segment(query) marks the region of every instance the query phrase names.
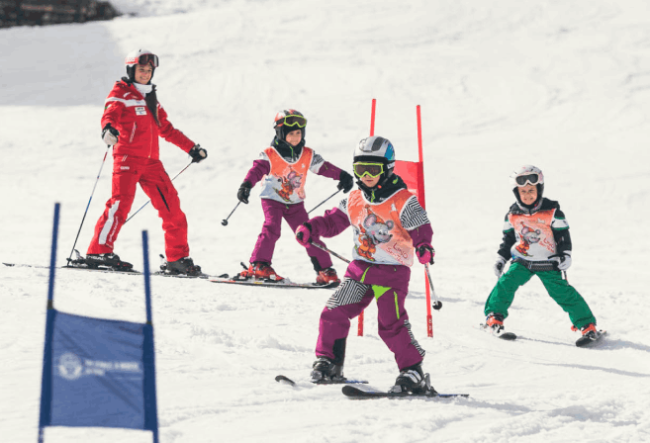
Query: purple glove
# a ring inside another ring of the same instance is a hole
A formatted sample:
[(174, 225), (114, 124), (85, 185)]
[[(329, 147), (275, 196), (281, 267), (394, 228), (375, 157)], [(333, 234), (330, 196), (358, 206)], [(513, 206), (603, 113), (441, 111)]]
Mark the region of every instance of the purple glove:
[(312, 230), (311, 225), (307, 222), (304, 223), (296, 229), (296, 238), (299, 244), (305, 247), (308, 246), (312, 239)]
[(416, 254), (421, 264), (434, 264), (435, 251), (431, 245), (427, 243), (424, 243), (417, 247), (416, 248)]

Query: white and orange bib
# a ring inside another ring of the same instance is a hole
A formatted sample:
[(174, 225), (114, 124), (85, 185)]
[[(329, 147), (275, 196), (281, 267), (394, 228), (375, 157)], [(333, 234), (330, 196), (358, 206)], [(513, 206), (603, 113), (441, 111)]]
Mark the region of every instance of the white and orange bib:
[(554, 220), (554, 215), (554, 210), (546, 210), (537, 212), (531, 215), (517, 214), (509, 214), (508, 221), (515, 233), (516, 241), (511, 250), (513, 258), (519, 257), (532, 261), (539, 261), (548, 260), (549, 256), (555, 254), (556, 249), (556, 245), (552, 229), (552, 224)]
[(310, 148), (304, 147), (300, 157), (295, 163), (288, 163), (272, 146), (264, 150), (264, 154), (268, 157), (270, 164), (270, 172), (262, 179), (262, 188), (260, 197), (277, 201), (287, 204), (296, 204), (304, 201), (305, 197), (305, 191), (304, 191), (307, 175), (313, 159), (313, 152)]
[(412, 266), (414, 258), (414, 250), (411, 237), (400, 221), (400, 216), (405, 205), (410, 198), (416, 198), (408, 191), (404, 189), (399, 191), (382, 203), (370, 203), (364, 197), (362, 191), (358, 190), (351, 191), (347, 203), (347, 212), (351, 223), (354, 229), (354, 259), (380, 264), (388, 264)]

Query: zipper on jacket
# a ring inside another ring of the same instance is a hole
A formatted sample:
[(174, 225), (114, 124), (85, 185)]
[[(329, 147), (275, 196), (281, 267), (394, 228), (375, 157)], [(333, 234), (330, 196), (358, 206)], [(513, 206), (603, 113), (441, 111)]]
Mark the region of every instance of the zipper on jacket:
[(129, 143), (132, 143), (134, 138), (137, 126), (135, 122), (134, 122), (131, 133), (129, 140)]
[[(151, 158), (151, 155), (153, 147), (154, 141), (154, 137), (158, 137), (157, 129), (154, 127), (157, 126), (155, 115), (154, 117), (153, 112), (151, 116), (153, 120), (153, 125), (151, 125), (151, 126), (150, 149), (148, 158)], [(157, 107), (156, 110), (157, 112)]]

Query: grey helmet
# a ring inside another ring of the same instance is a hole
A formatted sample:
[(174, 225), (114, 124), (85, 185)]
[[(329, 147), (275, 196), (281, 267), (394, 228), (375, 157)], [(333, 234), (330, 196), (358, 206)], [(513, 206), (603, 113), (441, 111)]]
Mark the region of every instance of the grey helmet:
[(393, 173), (395, 162), (395, 150), (392, 144), (389, 140), (379, 136), (373, 136), (361, 139), (354, 151), (353, 163), (361, 162), (380, 163), (383, 165), (383, 171), (380, 179), (376, 186), (380, 188)]

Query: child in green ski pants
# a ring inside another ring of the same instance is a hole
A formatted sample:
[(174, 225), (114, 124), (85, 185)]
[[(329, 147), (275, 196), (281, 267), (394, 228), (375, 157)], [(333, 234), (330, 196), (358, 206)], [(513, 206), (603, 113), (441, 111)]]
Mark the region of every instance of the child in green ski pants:
[[(484, 312), (487, 317), (486, 326), (499, 334), (503, 329), (503, 321), (508, 315), (508, 309), (512, 303), (517, 289), (526, 283), (535, 275), (539, 277), (549, 294), (568, 314), (574, 330), (581, 330), (583, 335), (593, 339), (597, 336), (596, 320), (585, 300), (567, 281), (565, 272), (571, 264), (571, 251), (572, 247), (568, 224), (558, 202), (543, 198), (544, 180), (541, 169), (526, 164), (513, 175), (513, 191), (517, 202), (511, 206), (504, 220), (503, 240), (498, 251), (498, 259), (494, 266), (495, 275), (500, 278), (486, 301)], [(512, 263), (506, 273), (502, 275), (506, 262), (512, 258)]]

